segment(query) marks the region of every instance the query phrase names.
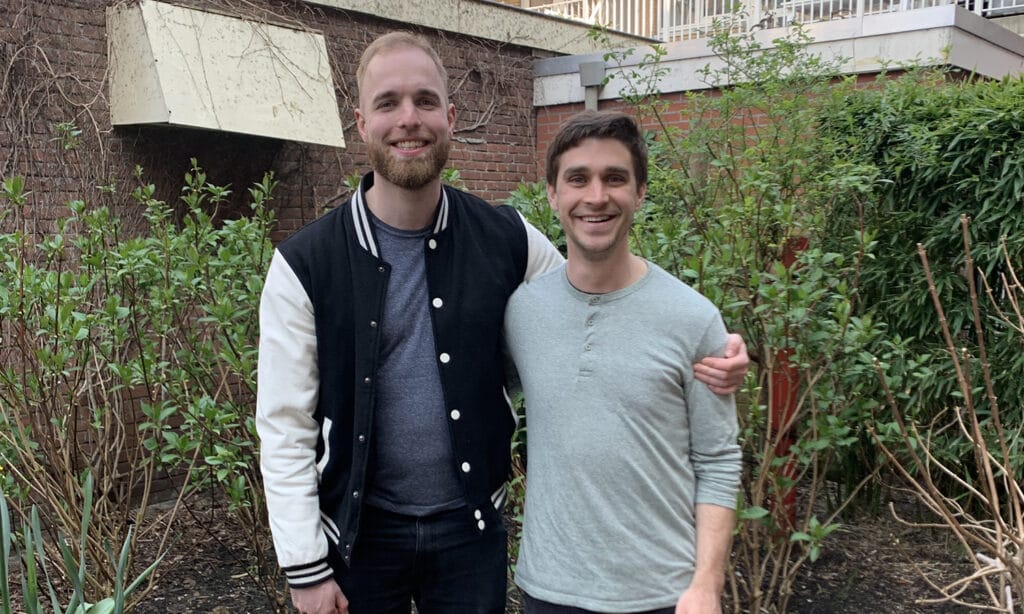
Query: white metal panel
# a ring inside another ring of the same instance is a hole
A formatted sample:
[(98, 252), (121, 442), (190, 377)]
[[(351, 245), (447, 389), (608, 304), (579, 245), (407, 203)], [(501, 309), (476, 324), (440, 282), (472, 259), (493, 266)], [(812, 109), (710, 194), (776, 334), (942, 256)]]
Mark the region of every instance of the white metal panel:
[(108, 9), (108, 47), (110, 111), (113, 125), (168, 122), (169, 112), (163, 100), (163, 93), (156, 71), (156, 61), (145, 33), (141, 10), (136, 7), (120, 5)]
[(111, 85), (111, 119), (113, 124), (161, 123), (249, 134), (340, 147), (345, 145), (324, 35), (146, 0), (136, 5), (120, 5), (109, 10)]

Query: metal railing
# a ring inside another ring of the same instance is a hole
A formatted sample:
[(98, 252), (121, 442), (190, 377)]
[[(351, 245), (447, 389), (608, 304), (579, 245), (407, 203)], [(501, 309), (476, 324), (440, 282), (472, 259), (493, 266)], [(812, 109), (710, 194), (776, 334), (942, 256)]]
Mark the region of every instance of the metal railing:
[(548, 2), (534, 0), (535, 4), (529, 9), (594, 24), (600, 24), (616, 30), (669, 42), (707, 36), (716, 25), (738, 31), (782, 27), (795, 23), (809, 23), (915, 10), (928, 7), (956, 3), (984, 17), (995, 17), (1024, 13), (1024, 0), (563, 0)]

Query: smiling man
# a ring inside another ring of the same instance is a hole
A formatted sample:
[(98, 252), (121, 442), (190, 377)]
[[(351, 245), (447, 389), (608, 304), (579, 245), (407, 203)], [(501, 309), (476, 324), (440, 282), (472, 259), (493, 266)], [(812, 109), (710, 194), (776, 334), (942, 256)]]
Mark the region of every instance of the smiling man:
[(568, 121), (554, 138), (547, 155), (548, 196), (567, 236), (568, 263), (521, 286), (508, 301), (505, 337), (525, 394), (528, 433), (527, 502), (516, 580), (527, 595), (526, 614), (582, 614), (594, 612), (677, 614), (718, 614), (732, 529), (741, 458), (733, 397), (717, 394), (695, 379), (694, 362), (723, 353), (728, 335), (717, 310), (705, 297), (629, 250), (628, 235), (647, 188), (647, 154), (643, 138), (631, 117), (618, 113), (583, 112)]
[[(507, 536), (500, 517), (510, 470), (510, 439), (516, 422), (505, 394), (501, 334), (506, 301), (519, 284), (564, 261), (552, 245), (510, 207), (498, 207), (440, 182), (455, 123), (455, 109), (448, 99), (447, 75), (435, 51), (421, 36), (396, 31), (375, 40), (364, 52), (358, 68), (359, 106), (355, 113), (359, 133), (367, 145), (371, 166), (351, 200), (298, 231), (278, 246), (271, 263), (261, 301), (256, 424), (261, 441), (261, 466), (276, 554), (291, 588), (293, 602), (301, 614), (409, 614), (413, 601), (421, 614), (502, 614), (505, 608)], [(738, 336), (734, 358), (721, 362), (705, 361), (707, 380), (729, 389), (742, 380), (748, 360)]]

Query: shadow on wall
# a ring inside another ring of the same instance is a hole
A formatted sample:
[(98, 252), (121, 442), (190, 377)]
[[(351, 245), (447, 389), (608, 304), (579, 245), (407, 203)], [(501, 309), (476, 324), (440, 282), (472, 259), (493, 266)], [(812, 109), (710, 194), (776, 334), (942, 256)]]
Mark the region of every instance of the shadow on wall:
[[(216, 212), (216, 218), (222, 220), (248, 215), (250, 198), (247, 189), (254, 183), (260, 181), (266, 171), (273, 170), (278, 178), (294, 173), (296, 168), (289, 169), (280, 163), (284, 142), (276, 139), (231, 133), (152, 126), (141, 126), (128, 129), (117, 129), (121, 133), (122, 159), (131, 160), (143, 168), (143, 181), (155, 184), (157, 197), (170, 202), (176, 201), (183, 185), (186, 172), (190, 171), (193, 157), (206, 174), (208, 182), (218, 186), (230, 186), (231, 194)], [(138, 180), (132, 179), (130, 185), (134, 188)]]

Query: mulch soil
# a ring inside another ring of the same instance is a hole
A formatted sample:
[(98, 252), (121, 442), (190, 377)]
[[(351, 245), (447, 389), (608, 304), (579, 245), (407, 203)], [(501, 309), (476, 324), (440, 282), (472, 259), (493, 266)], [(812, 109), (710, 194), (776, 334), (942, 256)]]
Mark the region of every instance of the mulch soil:
[[(805, 566), (795, 584), (788, 611), (794, 614), (952, 614), (975, 611), (965, 607), (946, 604), (930, 605), (920, 602), (938, 595), (921, 573), (926, 572), (934, 580), (949, 582), (971, 572), (970, 558), (942, 530), (913, 528), (896, 522), (886, 511), (879, 516), (865, 516), (847, 521), (829, 537), (818, 560)], [(141, 614), (176, 612), (223, 614), (273, 613), (266, 597), (258, 591), (248, 572), (243, 542), (224, 509), (208, 500), (192, 504), (192, 513), (181, 517), (171, 550), (158, 568), (156, 587), (135, 610)], [(521, 596), (513, 589), (509, 598), (508, 614), (518, 614), (521, 610)], [(142, 542), (137, 561), (151, 560), (155, 542)], [(903, 516), (917, 514), (911, 504), (903, 503)]]

